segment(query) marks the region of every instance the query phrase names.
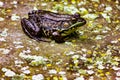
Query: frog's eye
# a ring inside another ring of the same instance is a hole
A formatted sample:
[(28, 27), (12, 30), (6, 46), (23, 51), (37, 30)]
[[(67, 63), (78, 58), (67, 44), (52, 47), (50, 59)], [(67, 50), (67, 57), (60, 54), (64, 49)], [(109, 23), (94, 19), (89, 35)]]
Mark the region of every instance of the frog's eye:
[(74, 16), (75, 18), (79, 18), (80, 16), (80, 14), (79, 13), (75, 13)]

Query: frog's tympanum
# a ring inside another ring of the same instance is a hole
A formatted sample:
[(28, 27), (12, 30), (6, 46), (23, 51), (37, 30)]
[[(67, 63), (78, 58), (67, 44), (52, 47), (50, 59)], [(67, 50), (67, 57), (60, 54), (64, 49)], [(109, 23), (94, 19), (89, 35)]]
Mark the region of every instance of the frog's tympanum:
[(21, 20), (21, 24), (24, 31), (29, 37), (39, 41), (47, 41), (47, 37), (48, 38), (52, 39), (59, 43), (62, 42), (63, 42), (67, 39), (66, 38), (70, 37), (71, 34), (75, 32), (77, 28), (85, 24), (86, 22), (82, 17), (81, 19), (80, 14), (77, 13), (73, 15), (67, 14), (61, 14), (48, 11), (42, 10), (34, 10), (28, 13), (28, 18), (24, 18)]

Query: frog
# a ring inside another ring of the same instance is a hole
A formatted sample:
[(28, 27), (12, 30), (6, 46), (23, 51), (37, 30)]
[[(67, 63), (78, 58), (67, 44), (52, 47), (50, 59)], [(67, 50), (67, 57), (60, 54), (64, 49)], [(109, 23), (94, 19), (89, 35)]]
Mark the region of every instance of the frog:
[(71, 35), (71, 34), (75, 33), (78, 28), (86, 24), (86, 20), (85, 19), (81, 17), (79, 13), (71, 14), (58, 13), (50, 11), (44, 10), (33, 10), (29, 12), (28, 13), (28, 18), (24, 17), (21, 20), (21, 25), (24, 32), (27, 36), (35, 40), (39, 41), (43, 41), (48, 42), (53, 40), (58, 43), (62, 43), (66, 41)]

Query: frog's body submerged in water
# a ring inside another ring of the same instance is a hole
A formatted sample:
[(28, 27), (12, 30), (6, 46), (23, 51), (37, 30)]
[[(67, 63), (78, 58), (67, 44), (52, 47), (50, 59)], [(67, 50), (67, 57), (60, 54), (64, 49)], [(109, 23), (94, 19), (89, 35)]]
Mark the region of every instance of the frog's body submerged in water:
[(28, 36), (39, 41), (44, 41), (46, 40), (42, 39), (43, 37), (50, 38), (56, 41), (57, 42), (64, 42), (66, 37), (69, 37), (70, 34), (76, 31), (77, 28), (87, 23), (86, 22), (83, 18), (81, 18), (79, 14), (75, 13), (77, 14), (72, 15), (62, 14), (54, 13), (49, 11), (41, 10), (36, 10), (38, 11), (33, 11), (28, 13), (28, 19), (24, 18), (21, 20), (21, 24), (24, 31)]

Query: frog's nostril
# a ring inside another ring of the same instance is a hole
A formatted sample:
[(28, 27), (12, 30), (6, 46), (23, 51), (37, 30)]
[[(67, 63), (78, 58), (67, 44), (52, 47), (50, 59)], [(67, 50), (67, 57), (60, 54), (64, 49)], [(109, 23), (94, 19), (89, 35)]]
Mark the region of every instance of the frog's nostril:
[(86, 20), (84, 19), (83, 18), (83, 23), (86, 24)]
[(78, 20), (78, 22), (82, 22), (82, 23), (86, 24), (86, 20), (82, 18)]

